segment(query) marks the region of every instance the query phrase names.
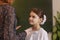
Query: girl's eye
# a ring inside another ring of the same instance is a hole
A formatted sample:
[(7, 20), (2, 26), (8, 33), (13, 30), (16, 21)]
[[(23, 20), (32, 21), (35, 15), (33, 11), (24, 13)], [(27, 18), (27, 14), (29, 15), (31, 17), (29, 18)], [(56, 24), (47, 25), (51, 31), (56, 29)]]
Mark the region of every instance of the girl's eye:
[(31, 17), (30, 15), (29, 17)]
[(35, 16), (31, 16), (34, 18), (35, 18)]
[(28, 16), (34, 18), (36, 17), (34, 16)]

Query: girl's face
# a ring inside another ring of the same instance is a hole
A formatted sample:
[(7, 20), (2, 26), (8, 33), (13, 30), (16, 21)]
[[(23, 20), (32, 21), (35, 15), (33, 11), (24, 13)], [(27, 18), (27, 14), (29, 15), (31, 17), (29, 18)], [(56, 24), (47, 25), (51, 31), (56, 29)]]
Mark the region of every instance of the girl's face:
[(32, 11), (31, 11), (29, 19), (29, 24), (33, 25), (40, 24), (42, 22), (42, 18), (38, 18), (40, 17), (35, 13)]

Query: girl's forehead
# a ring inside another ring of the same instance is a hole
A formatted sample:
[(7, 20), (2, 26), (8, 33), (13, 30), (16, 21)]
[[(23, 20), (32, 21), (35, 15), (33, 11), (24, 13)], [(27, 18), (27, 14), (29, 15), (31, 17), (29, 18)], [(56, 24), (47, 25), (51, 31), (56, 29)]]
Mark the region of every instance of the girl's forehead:
[(38, 16), (35, 12), (31, 11), (30, 14), (32, 16)]
[(34, 16), (38, 18), (40, 17), (35, 13), (33, 12), (30, 12), (30, 16)]

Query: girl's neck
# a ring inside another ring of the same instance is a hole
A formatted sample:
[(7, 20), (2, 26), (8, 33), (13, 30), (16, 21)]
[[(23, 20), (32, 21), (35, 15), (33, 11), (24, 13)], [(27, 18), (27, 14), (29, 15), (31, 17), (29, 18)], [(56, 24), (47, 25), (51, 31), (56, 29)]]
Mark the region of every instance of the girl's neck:
[(39, 25), (34, 25), (32, 28), (33, 31), (35, 31), (39, 30), (41, 26)]

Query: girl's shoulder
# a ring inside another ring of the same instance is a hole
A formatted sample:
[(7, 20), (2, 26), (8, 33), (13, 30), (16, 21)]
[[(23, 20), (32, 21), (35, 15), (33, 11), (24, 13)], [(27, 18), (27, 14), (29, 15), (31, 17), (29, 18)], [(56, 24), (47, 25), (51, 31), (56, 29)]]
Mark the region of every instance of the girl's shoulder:
[(32, 30), (32, 27), (29, 28), (24, 31), (27, 33), (28, 36), (31, 32)]
[(32, 27), (29, 28), (24, 31), (28, 32), (32, 31)]
[(40, 33), (45, 34), (47, 34), (47, 31), (42, 28), (40, 28)]

